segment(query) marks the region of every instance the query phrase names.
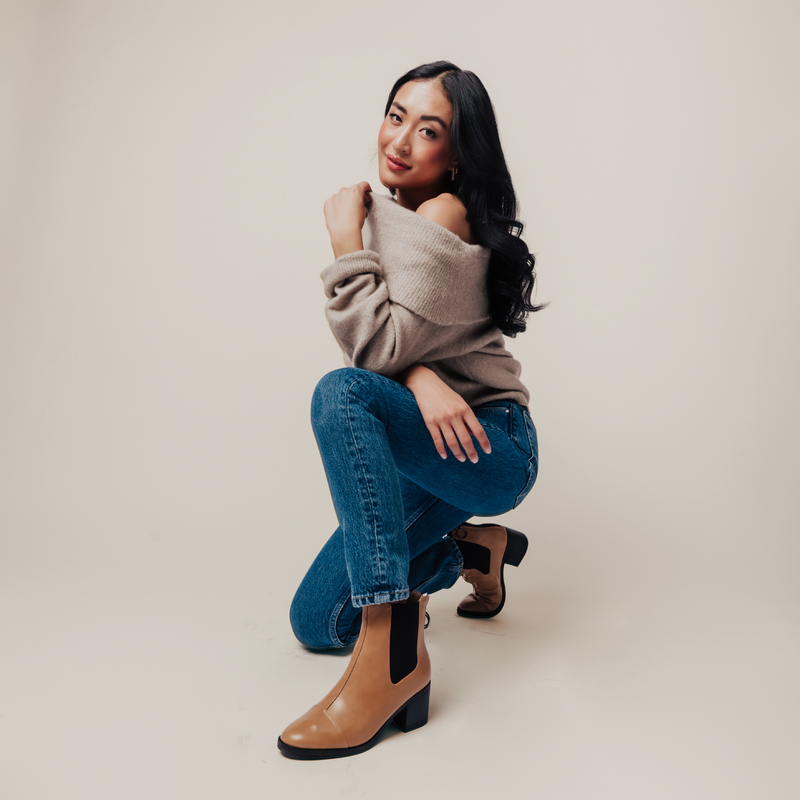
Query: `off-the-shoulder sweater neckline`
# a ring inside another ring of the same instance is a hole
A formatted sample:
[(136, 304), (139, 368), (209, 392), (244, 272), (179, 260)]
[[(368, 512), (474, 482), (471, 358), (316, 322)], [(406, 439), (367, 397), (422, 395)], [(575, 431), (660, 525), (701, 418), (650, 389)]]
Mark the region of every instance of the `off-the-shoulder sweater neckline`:
[(415, 221), (424, 228), (427, 227), (430, 231), (435, 232), (446, 237), (462, 246), (468, 252), (472, 252), (476, 253), (488, 249), (479, 243), (471, 244), (465, 241), (457, 234), (436, 222), (421, 215), (416, 212), (399, 205), (396, 199), (391, 194), (379, 194), (375, 192), (370, 192), (373, 199), (377, 198), (379, 200), (390, 204), (400, 211), (399, 213), (408, 215), (408, 221), (413, 223)]

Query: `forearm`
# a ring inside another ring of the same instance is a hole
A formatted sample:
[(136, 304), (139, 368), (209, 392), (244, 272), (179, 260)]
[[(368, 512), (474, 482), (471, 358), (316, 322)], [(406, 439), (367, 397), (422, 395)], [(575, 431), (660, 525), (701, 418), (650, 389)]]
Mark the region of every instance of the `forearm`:
[(413, 392), (415, 388), (421, 388), (426, 380), (442, 381), (430, 368), (416, 362), (395, 376), (395, 380), (405, 386)]
[(369, 250), (363, 250), (346, 254), (324, 269), (322, 275), (327, 297), (326, 316), (335, 337), (353, 366), (393, 377), (424, 357), (430, 349), (430, 342), (435, 341), (441, 333), (437, 325), (402, 306), (392, 302), (387, 285), (383, 278), (378, 254)]
[[(354, 366), (394, 378), (425, 357), (429, 349), (428, 342), (435, 335), (436, 326), (402, 307), (392, 304), (384, 286), (379, 286), (373, 293), (359, 297), (350, 297), (347, 304), (337, 305), (336, 298), (327, 304), (326, 313), (332, 332)], [(429, 370), (421, 368), (414, 374), (410, 374), (409, 379), (412, 383), (423, 370), (435, 378)]]

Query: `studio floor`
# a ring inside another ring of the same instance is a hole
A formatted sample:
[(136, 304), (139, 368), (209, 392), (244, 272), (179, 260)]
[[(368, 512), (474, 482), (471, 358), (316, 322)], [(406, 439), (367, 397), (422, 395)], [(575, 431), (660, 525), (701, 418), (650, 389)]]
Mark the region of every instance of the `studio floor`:
[(569, 556), (536, 540), (519, 570), (507, 569), (508, 604), (495, 620), (465, 620), (453, 612), (467, 585), (462, 582), (430, 599), (431, 625), (425, 634), (433, 665), (430, 721), (425, 727), (405, 735), (392, 727), (373, 750), (355, 757), (313, 763), (286, 760), (275, 747), (281, 729), (325, 694), (345, 668), (349, 654), (311, 654), (294, 640), (287, 621), (288, 579), (263, 564), (257, 569), (218, 557), (206, 547), (188, 554), (184, 544), (153, 534), (126, 552), (99, 552), (96, 559), (54, 567), (44, 556), (42, 575), (5, 581), (0, 608), (0, 745), (3, 797), (9, 800), (143, 798), (381, 797), (609, 799), (795, 799), (800, 783), (794, 762), (798, 746), (800, 650), (796, 627), (781, 609), (747, 605), (721, 590), (702, 597), (693, 589), (666, 594), (662, 587), (602, 580), (603, 562), (581, 574), (569, 568)]

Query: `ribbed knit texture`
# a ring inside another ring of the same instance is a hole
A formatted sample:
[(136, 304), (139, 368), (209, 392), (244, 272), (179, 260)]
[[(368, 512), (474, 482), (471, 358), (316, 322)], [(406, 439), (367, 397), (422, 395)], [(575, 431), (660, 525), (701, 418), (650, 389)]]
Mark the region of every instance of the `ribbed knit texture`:
[(491, 250), (480, 245), (470, 245), (442, 226), (398, 205), (391, 196), (372, 193), (363, 235), (365, 249), (339, 257), (321, 273), (328, 302), (325, 312), (332, 330), (344, 353), (345, 363), (392, 377), (416, 362), (429, 367), (472, 406), (507, 398), (527, 407), (529, 394), (519, 379), (521, 366), (505, 348), (503, 335), (490, 318), (486, 279)]

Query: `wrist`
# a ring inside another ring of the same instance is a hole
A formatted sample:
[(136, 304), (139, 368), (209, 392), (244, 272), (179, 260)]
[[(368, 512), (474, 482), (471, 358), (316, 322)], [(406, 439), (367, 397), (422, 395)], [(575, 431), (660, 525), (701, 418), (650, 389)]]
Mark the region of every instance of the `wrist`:
[(413, 391), (413, 387), (417, 385), (425, 379), (427, 373), (433, 374), (430, 369), (420, 364), (413, 364), (397, 376), (400, 382)]
[(350, 230), (331, 233), (331, 244), (335, 258), (351, 253), (357, 252), (364, 249), (362, 235), (360, 230)]

